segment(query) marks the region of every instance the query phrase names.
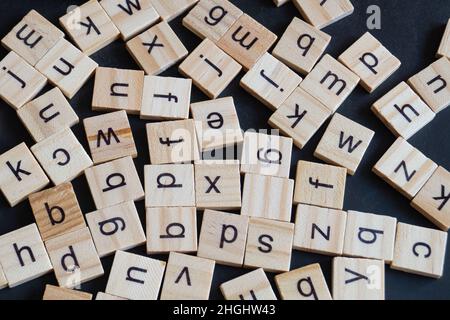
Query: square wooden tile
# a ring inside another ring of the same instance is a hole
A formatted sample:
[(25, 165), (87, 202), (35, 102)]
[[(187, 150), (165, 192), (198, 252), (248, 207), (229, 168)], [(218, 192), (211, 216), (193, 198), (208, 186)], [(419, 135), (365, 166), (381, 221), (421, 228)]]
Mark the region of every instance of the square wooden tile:
[(179, 65), (179, 72), (185, 76), (191, 78), (194, 84), (211, 99), (217, 98), (240, 72), (241, 66), (231, 57), (214, 44), (211, 40), (206, 39)]
[(31, 9), (25, 16), (1, 41), (2, 45), (8, 49), (18, 54), (30, 64), (34, 66), (58, 41), (64, 37), (64, 33), (36, 11)]
[(97, 209), (100, 209), (129, 201), (138, 201), (144, 199), (144, 192), (132, 158), (130, 157), (126, 157), (89, 168), (84, 172), (95, 204)]
[(216, 44), (224, 51), (238, 62), (247, 70), (251, 68), (272, 46), (277, 41), (277, 36), (264, 26), (244, 12), (219, 40)]
[(86, 219), (97, 251), (100, 257), (103, 257), (112, 254), (118, 250), (127, 250), (136, 247), (145, 243), (146, 237), (137, 211), (134, 202), (130, 201), (95, 211), (86, 214)]
[(337, 113), (333, 117), (319, 143), (314, 153), (314, 156), (328, 163), (346, 168), (348, 173), (354, 175), (361, 162), (375, 134), (375, 132), (352, 120)]
[(61, 39), (36, 65), (36, 69), (46, 76), (51, 83), (61, 89), (61, 90), (69, 99), (73, 98), (83, 85), (85, 84), (95, 71), (98, 66), (98, 64), (78, 49), (65, 39)]
[(146, 125), (147, 133), (147, 138), (149, 146), (150, 162), (152, 164), (161, 164), (187, 162), (198, 160), (200, 157), (194, 122), (191, 118), (187, 120), (183, 120), (160, 122), (150, 123)]
[(46, 241), (45, 245), (54, 268), (56, 278), (60, 287), (72, 288), (96, 278), (103, 276), (104, 272), (102, 265), (92, 239), (89, 229), (87, 227), (80, 230), (76, 230), (59, 236)]
[(305, 75), (309, 73), (322, 55), (329, 44), (331, 40), (331, 36), (296, 17), (295, 16), (272, 51), (272, 55), (294, 70)]
[(403, 223), (398, 223), (395, 243), (394, 256), (391, 266), (392, 269), (434, 278), (439, 278), (443, 275), (444, 269), (445, 257), (447, 241), (447, 233), (439, 230), (431, 229)]
[(117, 251), (113, 263), (106, 289), (106, 293), (116, 296), (132, 300), (157, 300), (163, 277), (166, 265), (165, 261), (162, 261), (139, 255), (122, 251)]
[(25, 104), (31, 100), (43, 89), (47, 82), (47, 79), (40, 73), (19, 56), (11, 50), (0, 62), (0, 97), (11, 107), (16, 110), (20, 109)]
[(93, 163), (85, 150), (76, 137), (70, 129), (66, 129), (45, 139), (31, 147), (32, 152), (55, 186), (67, 182), (69, 182), (84, 173), (84, 170), (92, 166)]
[(362, 259), (337, 257), (333, 259), (332, 272), (332, 294), (334, 300), (385, 300), (385, 269), (384, 262), (380, 260)]
[(114, 41), (119, 37), (120, 33), (100, 4), (95, 0), (91, 0), (70, 11), (58, 20), (70, 37), (85, 54), (90, 55), (105, 47)]
[(141, 109), (142, 104), (144, 80), (144, 72), (142, 71), (121, 69), (99, 67), (96, 72), (93, 97), (92, 100), (92, 110), (98, 111), (124, 110), (130, 114), (139, 114)]
[(341, 62), (361, 78), (360, 82), (364, 89), (370, 93), (380, 86), (385, 81), (397, 70), (401, 67), (401, 62), (370, 33), (368, 31), (362, 36), (337, 58)]
[(31, 208), (42, 238), (45, 241), (63, 234), (84, 228), (86, 226), (83, 215), (78, 202), (75, 192), (71, 183), (67, 183), (41, 191), (30, 195), (29, 200)]
[(268, 123), (273, 127), (280, 130), (283, 134), (292, 138), (294, 143), (298, 148), (302, 149), (319, 129), (322, 125), (331, 115), (331, 111), (316, 99), (300, 88), (296, 88), (288, 98), (272, 115), (269, 119)]
[(447, 203), (450, 199), (450, 173), (443, 167), (439, 166), (424, 186), (415, 197), (411, 203), (412, 206), (440, 228), (444, 231), (448, 231), (450, 227), (450, 205)]
[(199, 209), (233, 210), (241, 208), (241, 179), (239, 162), (232, 160), (226, 161), (222, 164), (218, 164), (206, 160), (197, 164), (196, 163), (194, 168), (195, 174), (196, 206)]
[(192, 103), (190, 107), (193, 120), (195, 121), (196, 131), (202, 151), (212, 150), (217, 148), (230, 147), (240, 143), (243, 141), (243, 136), (235, 106), (233, 97), (226, 97), (213, 100), (209, 100), (201, 102)]
[(259, 267), (271, 272), (276, 272), (289, 271), (291, 262), (292, 247), (294, 232), (294, 223), (276, 221), (258, 218), (250, 218), (248, 230), (247, 241), (244, 262), (244, 267), (251, 267), (249, 268)]
[(241, 267), (243, 263), (248, 230), (249, 218), (241, 215), (211, 210), (205, 210), (203, 216), (198, 248), (197, 256), (217, 261), (215, 263), (239, 267)]
[(101, 163), (127, 156), (137, 157), (137, 151), (129, 121), (126, 112), (122, 110), (88, 118), (83, 120), (86, 135), (92, 158), (95, 164)]
[(299, 161), (297, 165), (297, 170), (295, 184), (294, 199), (294, 203), (298, 204), (298, 203), (314, 205), (329, 208), (342, 210), (343, 206), (345, 191), (347, 170), (344, 168), (328, 165), (304, 161)]
[(0, 290), (6, 288), (8, 286), (8, 282), (1, 266), (0, 264)]
[(220, 285), (220, 289), (223, 295), (226, 300), (277, 300), (275, 294), (267, 277), (262, 268), (261, 268), (245, 274), (241, 276), (226, 282)]
[(320, 29), (340, 20), (353, 13), (354, 9), (352, 3), (348, 0), (327, 0), (323, 1), (309, 0), (293, 0), (294, 5), (296, 6), (305, 20), (316, 28)]
[(122, 39), (126, 41), (140, 33), (159, 21), (160, 17), (150, 0), (139, 0), (135, 1), (125, 0), (102, 0), (100, 4), (109, 16), (116, 27), (117, 27), (121, 34)]
[(278, 109), (300, 83), (303, 79), (281, 62), (268, 53), (265, 53), (251, 68), (240, 81), (240, 85), (247, 91), (272, 110)]
[(0, 189), (10, 205), (10, 206), (14, 206), (23, 200), (29, 195), (40, 190), (46, 186), (49, 182), (47, 177), (30, 151), (25, 143), (22, 143), (0, 155), (0, 162), (2, 165), (0, 169)]
[(161, 294), (161, 300), (208, 300), (210, 292), (215, 265), (214, 261), (184, 254), (171, 252), (168, 261)]
[(292, 203), (294, 184), (294, 180), (270, 176), (251, 174), (245, 174), (243, 192), (241, 214), (252, 217), (257, 217), (283, 221), (291, 221), (291, 216)]
[(40, 277), (50, 272), (53, 268), (48, 256), (37, 227), (36, 224), (29, 225), (0, 236), (0, 262), (9, 287), (11, 288)]
[(450, 58), (450, 19), (449, 19), (446, 26), (445, 31), (442, 38), (440, 45), (437, 52), (437, 57), (445, 57)]
[(348, 211), (345, 232), (344, 250), (343, 254), (347, 256), (360, 257), (381, 260), (387, 263), (391, 263), (393, 258), (394, 246), (397, 223), (397, 219), (389, 216), (353, 211)]
[(240, 9), (227, 0), (200, 0), (196, 6), (183, 18), (182, 23), (187, 28), (202, 39), (207, 38), (216, 43), (232, 26), (243, 13)]
[(189, 107), (191, 100), (191, 94), (192, 80), (188, 79), (171, 77), (149, 76), (145, 76), (144, 81), (144, 85), (143, 100), (140, 115), (140, 119), (159, 120), (189, 119)]
[(95, 300), (114, 301), (115, 300), (129, 300), (124, 298), (123, 298), (109, 294), (102, 292), (98, 292), (96, 296)]
[(79, 300), (92, 300), (92, 294), (85, 292), (64, 288), (59, 287), (47, 284), (45, 288), (44, 294), (42, 300), (50, 301)]
[(27, 129), (30, 134), (37, 143), (56, 133), (62, 131), (71, 127), (79, 122), (78, 116), (73, 109), (62, 93), (59, 88), (53, 88), (37, 98), (29, 102), (17, 111), (18, 116)]
[(152, 4), (155, 8), (163, 20), (168, 22), (174, 19), (182, 14), (198, 2), (198, 0), (150, 0)]
[(144, 167), (145, 177), (145, 205), (147, 208), (154, 207), (195, 207), (194, 167), (192, 164), (167, 164), (165, 165), (147, 165)]
[(347, 98), (359, 82), (359, 77), (342, 64), (329, 55), (327, 53), (305, 78), (299, 86), (322, 103), (333, 112), (335, 112)]
[(381, 98), (374, 103), (371, 108), (374, 113), (388, 128), (395, 136), (407, 139), (411, 137), (429, 123), (435, 118), (435, 113), (423, 101), (405, 82), (402, 82), (395, 87)]
[(425, 184), (437, 168), (437, 164), (423, 154), (417, 149), (408, 143), (407, 141), (400, 137), (393, 144), (371, 170), (376, 174), (409, 199), (413, 198)]
[(247, 131), (244, 135), (244, 140), (241, 161), (241, 173), (249, 173), (289, 178), (293, 140), (290, 138), (274, 135), (269, 135), (262, 133)]
[(299, 204), (296, 211), (295, 226), (295, 230), (293, 242), (293, 248), (297, 250), (328, 255), (342, 255), (344, 244), (347, 213), (344, 211)]
[(447, 108), (450, 104), (450, 61), (445, 56), (436, 61), (426, 68), (412, 77), (408, 79), (408, 83), (421, 97), (434, 112), (437, 113)]
[(286, 273), (280, 274), (275, 276), (275, 282), (283, 300), (332, 300), (331, 295), (329, 290), (321, 268), (319, 264), (315, 263), (301, 268), (296, 269)]
[(188, 55), (188, 51), (172, 29), (165, 21), (163, 21), (137, 36), (126, 43), (126, 47), (139, 66), (144, 70), (147, 75), (157, 75), (161, 73), (177, 63)]
[(153, 254), (168, 253), (172, 251), (179, 252), (197, 252), (197, 215), (195, 207), (162, 207), (160, 208), (146, 208), (147, 254)]

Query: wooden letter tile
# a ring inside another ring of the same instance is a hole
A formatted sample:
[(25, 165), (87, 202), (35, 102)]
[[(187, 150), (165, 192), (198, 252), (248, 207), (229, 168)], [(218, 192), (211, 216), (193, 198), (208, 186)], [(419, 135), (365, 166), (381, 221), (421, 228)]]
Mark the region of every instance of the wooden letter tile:
[(9, 105), (16, 110), (21, 108), (26, 103), (33, 99), (44, 87), (48, 80), (40, 73), (19, 56), (12, 51), (0, 61), (0, 97)]
[(249, 218), (245, 216), (229, 213), (209, 210), (205, 210), (203, 216), (197, 256), (217, 261), (215, 263), (239, 267), (241, 267), (243, 263), (248, 230)]
[(310, 72), (324, 52), (331, 40), (331, 36), (315, 28), (309, 24), (298, 18), (294, 17), (292, 21), (273, 50), (272, 54), (281, 61), (294, 70), (305, 75)]
[(322, 125), (331, 115), (331, 111), (317, 100), (300, 88), (296, 88), (286, 101), (282, 104), (270, 118), (268, 123), (273, 127), (279, 129), (283, 134), (292, 138), (294, 143), (298, 148), (302, 149), (306, 144), (319, 129)]
[(394, 143), (373, 168), (373, 172), (392, 186), (408, 198), (411, 199), (416, 195), (432, 175), (437, 168), (437, 165), (405, 140), (400, 137)]
[(202, 151), (212, 150), (217, 148), (230, 147), (240, 143), (243, 141), (243, 136), (235, 106), (233, 97), (227, 97), (218, 99), (200, 102), (191, 104), (191, 109), (193, 120), (195, 121), (196, 131)]
[(300, 85), (301, 88), (318, 100), (331, 110), (333, 112), (335, 112), (350, 94), (359, 82), (359, 77), (339, 62), (329, 55), (325, 55), (313, 69), (305, 78)]
[(137, 152), (132, 132), (127, 115), (125, 111), (118, 111), (84, 119), (83, 122), (90, 150), (94, 163), (97, 164), (127, 156), (130, 156), (134, 158), (137, 156)]
[(147, 208), (152, 207), (195, 207), (194, 166), (191, 164), (169, 164), (167, 165), (147, 165), (144, 167), (145, 175), (145, 205)]
[(236, 61), (218, 47), (209, 39), (205, 39), (181, 64), (179, 67), (179, 72), (187, 77), (192, 78), (194, 84), (204, 93), (210, 98), (214, 99), (218, 97), (239, 73), (242, 68)]
[(49, 182), (49, 180), (28, 148), (25, 143), (22, 143), (0, 155), (0, 189), (12, 208), (14, 206), (23, 200), (30, 194), (38, 191), (45, 187)]
[(437, 57), (445, 57), (450, 58), (450, 18), (447, 23), (447, 25), (439, 47), (437, 53)]
[(299, 161), (297, 167), (294, 196), (294, 203), (301, 203), (336, 209), (342, 209), (344, 200), (346, 181), (346, 169), (338, 167), (305, 161)]
[(241, 179), (239, 162), (234, 160), (224, 161), (224, 164), (217, 164), (206, 160), (198, 164), (195, 164), (195, 176), (196, 204), (197, 208), (202, 209), (231, 210), (241, 208)]
[(179, 16), (185, 12), (195, 4), (199, 1), (197, 0), (150, 0), (152, 4), (163, 20), (169, 22)]
[(53, 269), (38, 230), (36, 224), (32, 224), (0, 236), (0, 263), (9, 286), (11, 288), (45, 275)]
[(47, 284), (45, 288), (44, 294), (42, 300), (58, 301), (69, 300), (92, 300), (92, 294), (85, 292), (59, 287)]
[(222, 294), (226, 300), (277, 300), (277, 299), (269, 281), (263, 269), (258, 269), (244, 275), (224, 283), (220, 287)]
[(254, 96), (265, 105), (273, 110), (278, 109), (300, 83), (303, 79), (281, 62), (268, 53), (265, 53), (251, 68), (241, 80), (240, 85), (247, 91)]
[(447, 233), (442, 231), (402, 223), (398, 223), (395, 243), (394, 258), (390, 268), (433, 278), (439, 278), (443, 275), (447, 240)]
[(119, 297), (109, 294), (102, 292), (98, 292), (95, 299), (96, 300), (112, 301), (117, 300), (127, 300), (127, 299)]
[(291, 221), (291, 216), (292, 202), (294, 185), (294, 181), (290, 179), (269, 176), (250, 174), (246, 174), (245, 176), (242, 200), (242, 205), (241, 214), (253, 217), (257, 217), (285, 221)]
[(17, 112), (20, 119), (36, 142), (39, 142), (52, 135), (63, 130), (71, 127), (79, 122), (79, 118), (60, 90), (59, 88), (54, 88), (30, 102), (21, 107)]
[(64, 33), (46, 19), (35, 10), (31, 10), (1, 41), (3, 46), (10, 50), (15, 52), (28, 62), (30, 64), (34, 66), (58, 41), (64, 37)]
[(36, 65), (36, 69), (46, 76), (51, 83), (61, 89), (61, 90), (69, 99), (73, 98), (80, 88), (84, 85), (94, 72), (99, 65), (65, 39), (61, 39)]
[(8, 286), (8, 282), (4, 273), (3, 270), (2, 266), (0, 264), (0, 290), (6, 288)]
[(435, 114), (423, 101), (405, 82), (402, 82), (373, 104), (371, 109), (375, 114), (388, 128), (394, 135), (403, 137), (404, 139), (408, 139), (429, 123), (435, 118)]
[(130, 201), (110, 207), (86, 214), (86, 219), (92, 235), (95, 246), (100, 257), (103, 257), (111, 254), (118, 250), (127, 250), (135, 247), (144, 244), (146, 240), (145, 234), (134, 203)]
[(172, 251), (179, 252), (197, 252), (197, 215), (195, 207), (165, 207), (163, 208), (147, 208), (146, 218), (147, 228), (147, 254), (168, 253)]
[(450, 104), (450, 60), (445, 57), (439, 59), (423, 70), (409, 79), (408, 83), (421, 97), (434, 112), (437, 113), (447, 108)]
[(347, 256), (360, 257), (381, 260), (383, 260), (387, 263), (391, 263), (393, 258), (394, 247), (397, 219), (388, 216), (352, 211), (348, 211), (345, 232), (344, 250), (343, 254)]
[(42, 238), (45, 241), (60, 235), (87, 227), (85, 221), (72, 185), (71, 183), (67, 183), (29, 195), (29, 200), (32, 210), (34, 216)]
[(248, 15), (243, 13), (232, 26), (220, 39), (217, 43), (219, 47), (241, 64), (246, 70), (250, 69), (272, 46), (277, 39), (277, 36), (268, 29)]
[(140, 114), (140, 119), (159, 120), (187, 119), (189, 116), (189, 108), (191, 97), (192, 80), (190, 79), (154, 76), (145, 76), (144, 81), (144, 89), (142, 106)]
[(102, 276), (104, 273), (102, 265), (94, 245), (89, 229), (87, 227), (80, 230), (73, 231), (59, 236), (46, 241), (45, 244), (54, 268), (56, 278), (60, 287), (73, 288), (81, 284)]
[(331, 300), (331, 295), (326, 282), (321, 268), (319, 264), (315, 263), (286, 273), (280, 274), (275, 276), (275, 281), (279, 292), (283, 300)]
[(450, 227), (450, 203), (447, 202), (450, 200), (450, 173), (443, 167), (439, 166), (424, 186), (415, 197), (411, 204), (412, 206), (444, 231), (448, 231)]
[(248, 131), (244, 135), (244, 141), (241, 160), (241, 172), (288, 178), (289, 176), (291, 162), (292, 146), (293, 140), (290, 138)]
[(328, 163), (346, 168), (348, 173), (354, 175), (367, 150), (371, 142), (375, 132), (337, 113), (333, 117), (318, 145), (314, 153), (314, 156)]
[(187, 162), (196, 160), (200, 157), (194, 122), (191, 118), (188, 120), (183, 120), (162, 122), (150, 123), (146, 125), (147, 133), (147, 137), (149, 148), (150, 160), (151, 164), (161, 164)]
[(157, 300), (166, 264), (165, 262), (157, 260), (147, 257), (121, 251), (117, 251), (114, 260), (107, 284), (106, 291), (108, 294), (132, 300)]
[(114, 24), (119, 30), (124, 41), (128, 40), (132, 37), (140, 33), (158, 21), (160, 17), (159, 15), (153, 6), (150, 0), (104, 0), (100, 2), (100, 4), (109, 16)]
[(187, 28), (202, 39), (207, 38), (216, 43), (232, 26), (243, 13), (240, 9), (227, 0), (200, 0), (198, 4), (184, 17), (182, 23)]
[(311, 0), (293, 0), (294, 5), (295, 5), (302, 15), (304, 19), (315, 27), (319, 29), (323, 28), (347, 16), (352, 14), (354, 10), (352, 3), (348, 0), (327, 0), (323, 1)]
[(361, 84), (367, 92), (372, 92), (393, 74), (401, 65), (401, 61), (397, 58), (374, 37), (368, 32), (367, 32), (353, 44), (343, 53), (339, 57), (339, 61), (341, 62), (361, 78)]
[(250, 218), (248, 230), (247, 241), (244, 262), (244, 267), (259, 267), (271, 272), (276, 272), (289, 271), (290, 267), (294, 232), (294, 223), (276, 221), (258, 218)]
[(144, 71), (98, 67), (96, 72), (93, 99), (92, 97), (92, 110), (97, 111), (124, 110), (131, 114), (139, 114), (141, 109), (142, 104), (144, 80)]
[(193, 256), (171, 252), (168, 261), (161, 294), (161, 300), (208, 300), (214, 271), (215, 263), (214, 261)]
[(297, 250), (318, 253), (328, 255), (342, 255), (344, 243), (347, 214), (345, 211), (324, 208), (313, 206), (299, 204), (297, 207), (295, 223), (295, 231), (293, 243), (293, 248)]
[(31, 150), (51, 180), (56, 185), (71, 181), (83, 173), (85, 169), (90, 167), (94, 164), (84, 149), (73, 133), (69, 128), (65, 130), (55, 134), (31, 147)]
[(97, 209), (101, 209), (107, 207), (117, 204), (129, 201), (138, 201), (144, 199), (144, 192), (132, 158), (130, 157), (126, 157), (120, 159), (92, 167), (85, 171), (85, 175), (92, 195)]
[(384, 262), (380, 260), (346, 258), (338, 257), (333, 259), (332, 276), (332, 294), (334, 300), (385, 300), (385, 269)]
[(59, 19), (60, 23), (72, 39), (85, 54), (90, 55), (105, 47), (117, 39), (120, 33), (107, 14), (96, 0), (91, 0), (69, 12), (64, 16)]
[(127, 42), (126, 47), (137, 63), (148, 75), (157, 75), (161, 73), (177, 63), (182, 59), (188, 55), (188, 51), (172, 29), (165, 21), (163, 21)]

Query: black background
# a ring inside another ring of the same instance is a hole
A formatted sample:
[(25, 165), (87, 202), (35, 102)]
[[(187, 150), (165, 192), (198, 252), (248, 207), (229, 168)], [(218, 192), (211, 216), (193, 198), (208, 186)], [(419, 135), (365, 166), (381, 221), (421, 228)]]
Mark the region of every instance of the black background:
[[(384, 214), (396, 217), (399, 221), (427, 227), (435, 227), (409, 205), (409, 201), (372, 173), (371, 168), (396, 139), (370, 111), (370, 105), (399, 82), (407, 79), (433, 62), (450, 13), (450, 0), (352, 0), (355, 10), (352, 15), (324, 29), (333, 37), (330, 45), (326, 51), (336, 58), (366, 31), (367, 7), (374, 4), (381, 8), (381, 30), (370, 31), (402, 62), (401, 68), (370, 96), (359, 86), (340, 108), (338, 112), (376, 131), (375, 136), (355, 176), (348, 177), (344, 209)], [(448, 254), (443, 278), (437, 280), (392, 270), (386, 266), (386, 299), (450, 299), (450, 293), (450, 254)], [(34, 0), (1, 0), (0, 5), (0, 37), (4, 36), (31, 9), (35, 9), (59, 27), (58, 18), (64, 15), (69, 5), (80, 5), (85, 1), (65, 0), (52, 1)], [(409, 140), (412, 144), (437, 163), (450, 170), (450, 107)], [(300, 16), (291, 2), (277, 9), (271, 0), (231, 0), (236, 5), (256, 19), (280, 37), (294, 16)], [(234, 96), (241, 125), (244, 130), (252, 128), (259, 129), (270, 128), (266, 123), (272, 112), (238, 86), (242, 72), (224, 92), (221, 96)], [(0, 102), (0, 155), (23, 141), (31, 148), (33, 141), (13, 110), (5, 102)], [(35, 222), (27, 200), (12, 209), (2, 196), (0, 202), (0, 235)], [(91, 56), (100, 66), (139, 69), (127, 51), (123, 41), (119, 40)], [(0, 289), (0, 299), (41, 299), (46, 283), (56, 284), (56, 279), (52, 273), (12, 289)], [(143, 182), (143, 166), (149, 162), (144, 121), (135, 116), (129, 116), (139, 154), (135, 161), (140, 177)], [(291, 270), (317, 261), (322, 265), (329, 286), (331, 281), (331, 257), (293, 251)], [(70, 102), (81, 119), (95, 115), (91, 110), (93, 83), (92, 78)], [(222, 299), (219, 284), (248, 272), (248, 270), (217, 265), (215, 271), (211, 294), (211, 299)], [(295, 174), (295, 164), (300, 159), (319, 161), (312, 156), (314, 150), (325, 129), (325, 124), (303, 150), (294, 148), (292, 160), (291, 179)], [(83, 175), (73, 182), (83, 212), (87, 213), (96, 210)], [(190, 52), (200, 43), (200, 39), (182, 26), (180, 17), (170, 24)], [(104, 291), (113, 258), (109, 257), (102, 260), (106, 275), (82, 285), (82, 290), (91, 292)], [(83, 145), (88, 150), (82, 123), (72, 128)], [(192, 102), (202, 101), (208, 99), (199, 90), (193, 88)], [(137, 205), (141, 221), (145, 221), (144, 204), (142, 200)], [(177, 68), (173, 67), (162, 75), (179, 76)], [(131, 251), (141, 254), (146, 254), (143, 246)], [(4, 57), (8, 53), (1, 48), (0, 56)], [(156, 257), (166, 260), (166, 255)], [(272, 282), (273, 275), (268, 274)]]

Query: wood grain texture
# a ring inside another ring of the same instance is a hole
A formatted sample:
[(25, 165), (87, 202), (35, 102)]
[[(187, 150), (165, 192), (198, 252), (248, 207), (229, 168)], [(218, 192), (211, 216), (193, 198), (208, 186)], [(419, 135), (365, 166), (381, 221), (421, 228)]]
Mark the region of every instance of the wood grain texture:
[(5, 274), (4, 274), (2, 266), (0, 264), (0, 290), (6, 288), (8, 285), (8, 280), (6, 278)]
[(224, 283), (219, 286), (223, 296), (227, 300), (277, 300), (275, 294), (267, 277), (262, 268), (260, 268)]
[(101, 300), (108, 301), (113, 300), (111, 301), (118, 300), (127, 300), (127, 299), (116, 296), (102, 292), (98, 292), (96, 296), (95, 300)]
[(150, 0), (152, 4), (162, 19), (168, 22), (183, 14), (186, 11), (198, 2), (198, 0)]
[(92, 294), (85, 292), (64, 288), (59, 287), (47, 284), (45, 288), (44, 294), (42, 300), (52, 301), (75, 300), (92, 300)]
[(348, 0), (329, 0), (320, 2), (315, 0), (293, 0), (294, 4), (300, 12), (305, 20), (316, 28), (320, 29), (340, 20), (353, 13), (354, 9), (352, 3)]

